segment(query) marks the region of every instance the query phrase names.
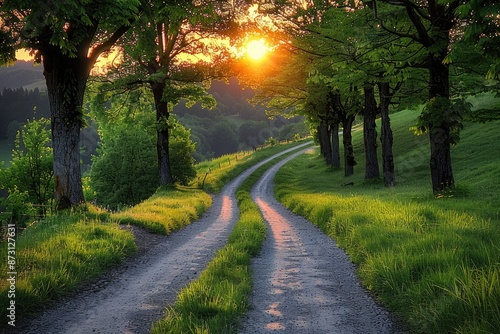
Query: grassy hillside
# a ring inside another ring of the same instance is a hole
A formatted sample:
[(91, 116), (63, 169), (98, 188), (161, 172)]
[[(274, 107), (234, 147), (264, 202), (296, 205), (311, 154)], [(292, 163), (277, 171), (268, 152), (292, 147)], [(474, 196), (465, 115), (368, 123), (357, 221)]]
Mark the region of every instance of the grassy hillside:
[(383, 186), (383, 181), (365, 182), (362, 131), (358, 130), (354, 136), (357, 165), (353, 176), (345, 178), (342, 171), (328, 169), (317, 152), (296, 159), (282, 169), (277, 177), (277, 194), (280, 200), (295, 212), (304, 216), (319, 226), (341, 246), (359, 267), (359, 274), (367, 288), (373, 291), (382, 302), (402, 317), (414, 333), (493, 333), (500, 328), (500, 188), (500, 122), (481, 124), (466, 124), (460, 144), (452, 149), (452, 158), (457, 186), (455, 190), (437, 197), (433, 197), (430, 180), (428, 136), (415, 137), (409, 130), (420, 111), (404, 111), (392, 115), (397, 187), (389, 189)]

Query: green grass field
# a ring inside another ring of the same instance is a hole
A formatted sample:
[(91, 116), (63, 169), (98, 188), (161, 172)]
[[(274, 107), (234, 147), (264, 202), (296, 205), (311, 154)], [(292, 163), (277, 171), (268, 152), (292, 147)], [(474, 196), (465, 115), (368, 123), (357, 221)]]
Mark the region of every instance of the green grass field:
[[(321, 228), (336, 241), (359, 267), (359, 274), (366, 287), (373, 291), (382, 302), (402, 318), (415, 333), (495, 333), (500, 327), (500, 188), (500, 121), (483, 124), (466, 124), (459, 145), (453, 148), (452, 155), (456, 184), (455, 190), (437, 197), (432, 194), (428, 159), (429, 152), (427, 135), (416, 137), (408, 130), (418, 115), (419, 111), (403, 111), (391, 116), (394, 133), (394, 147), (397, 187), (387, 189), (381, 180), (366, 182), (364, 178), (363, 140), (361, 131), (357, 131), (354, 136), (357, 165), (353, 176), (346, 178), (342, 172), (327, 168), (318, 153), (301, 156), (285, 166), (278, 174), (276, 192), (279, 200), (295, 212), (306, 217)], [(355, 184), (346, 186), (347, 181)]]

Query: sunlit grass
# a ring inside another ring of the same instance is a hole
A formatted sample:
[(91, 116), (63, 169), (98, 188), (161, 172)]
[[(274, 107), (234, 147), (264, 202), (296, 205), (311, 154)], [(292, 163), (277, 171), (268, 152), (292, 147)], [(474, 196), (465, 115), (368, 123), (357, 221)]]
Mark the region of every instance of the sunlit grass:
[(239, 152), (234, 154), (228, 155), (208, 161), (202, 162), (196, 165), (197, 177), (193, 184), (193, 185), (203, 189), (208, 192), (213, 193), (219, 192), (225, 184), (242, 172), (253, 165), (279, 152), (297, 145), (309, 139), (272, 146), (261, 148), (255, 151)]
[(215, 257), (197, 279), (180, 291), (177, 301), (173, 306), (167, 309), (165, 318), (154, 324), (150, 333), (237, 333), (239, 317), (248, 309), (248, 299), (252, 286), (252, 278), (250, 266), (251, 257), (256, 256), (260, 250), (266, 235), (266, 228), (259, 210), (249, 195), (250, 188), (264, 171), (266, 166), (260, 168), (249, 177), (240, 187), (237, 192), (238, 203), (240, 210), (240, 218), (228, 239), (227, 245), (216, 253)]
[[(336, 241), (359, 267), (358, 272), (365, 286), (372, 290), (384, 304), (401, 316), (415, 333), (496, 333), (500, 327), (500, 192), (499, 128), (500, 122), (481, 124), (467, 124), (460, 143), (452, 152), (457, 188), (436, 198), (432, 193), (428, 168), (428, 137), (414, 137), (407, 129), (419, 113), (410, 111), (393, 115), (392, 120), (395, 132), (395, 154), (398, 185), (394, 189), (385, 188), (381, 182), (365, 182), (361, 132), (355, 134), (358, 165), (353, 176), (345, 179), (342, 172), (327, 169), (318, 154), (301, 156), (285, 166), (278, 174), (276, 193), (280, 200), (295, 212), (308, 218)], [(351, 181), (355, 185), (344, 185)]]
[(118, 213), (114, 213), (110, 216), (122, 223), (131, 223), (145, 228), (155, 233), (167, 235), (186, 226), (198, 218), (211, 204), (211, 197), (203, 191), (196, 189), (181, 188), (169, 189), (159, 190), (152, 196), (146, 200), (135, 206)]
[[(106, 214), (95, 208), (77, 213), (61, 214), (47, 218), (27, 229), (16, 237), (16, 287), (15, 298), (17, 323), (21, 322), (24, 316), (40, 311), (50, 302), (70, 293), (83, 282), (96, 277), (110, 267), (119, 263), (127, 256), (135, 252), (136, 248), (132, 234), (119, 228), (116, 222), (99, 220)], [(5, 262), (2, 266), (0, 285), (0, 300), (2, 305), (8, 305), (9, 301), (7, 293), (8, 287), (6, 274), (8, 271)], [(2, 254), (7, 254), (7, 244), (4, 240), (0, 245)], [(6, 319), (6, 308), (2, 307), (0, 314), (1, 318)], [(1, 326), (6, 325), (4, 321)]]

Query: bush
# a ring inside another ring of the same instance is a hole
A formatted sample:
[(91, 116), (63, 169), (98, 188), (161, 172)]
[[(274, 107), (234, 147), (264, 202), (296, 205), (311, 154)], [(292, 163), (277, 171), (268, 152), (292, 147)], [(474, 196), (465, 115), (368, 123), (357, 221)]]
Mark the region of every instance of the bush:
[(26, 212), (31, 204), (38, 206), (38, 215), (45, 215), (47, 210), (46, 208), (50, 203), (53, 197), (54, 182), (53, 181), (53, 156), (50, 141), (49, 120), (43, 118), (39, 120), (33, 120), (22, 126), (18, 132), (16, 137), (11, 166), (7, 168), (0, 168), (0, 189), (4, 189), (8, 190), (9, 194), (7, 201), (14, 215), (12, 220), (16, 223), (24, 224), (22, 217)]
[[(91, 181), (91, 187), (99, 204), (110, 205), (116, 205), (120, 204), (133, 205), (143, 201), (154, 193), (158, 186), (158, 167), (156, 148), (156, 135), (153, 117), (146, 116), (142, 119), (110, 126), (103, 130), (102, 140), (98, 149), (98, 155), (94, 157), (90, 173)], [(194, 149), (194, 145), (190, 139), (190, 133), (172, 117), (168, 122), (171, 128), (170, 143), (170, 158), (173, 177), (175, 182), (184, 185), (188, 184), (196, 175), (193, 164), (195, 160), (190, 156)]]

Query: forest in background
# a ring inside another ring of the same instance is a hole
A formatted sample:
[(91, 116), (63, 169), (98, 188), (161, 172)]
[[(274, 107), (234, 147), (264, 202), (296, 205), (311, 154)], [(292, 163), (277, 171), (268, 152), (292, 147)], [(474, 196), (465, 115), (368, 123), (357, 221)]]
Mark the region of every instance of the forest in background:
[[(226, 82), (214, 81), (209, 91), (217, 102), (217, 106), (211, 110), (203, 109), (199, 103), (188, 109), (183, 102), (174, 108), (174, 113), (182, 125), (191, 130), (191, 138), (196, 144), (196, 151), (192, 154), (197, 162), (242, 150), (247, 150), (262, 145), (271, 137), (281, 141), (290, 139), (297, 133), (304, 135), (310, 132), (301, 117), (290, 119), (279, 117), (270, 120), (262, 107), (255, 107), (247, 101), (255, 94), (251, 89), (243, 89), (238, 83), (234, 78)], [(17, 132), (28, 119), (50, 118), (50, 108), (44, 85), (43, 68), (39, 66), (33, 66), (31, 62), (19, 61), (14, 66), (0, 67), (0, 140), (4, 139), (3, 143), (13, 144)], [(97, 125), (90, 120), (87, 127), (82, 130), (81, 143), (81, 157), (85, 171), (91, 165), (91, 156), (95, 154), (99, 139), (97, 132)]]

